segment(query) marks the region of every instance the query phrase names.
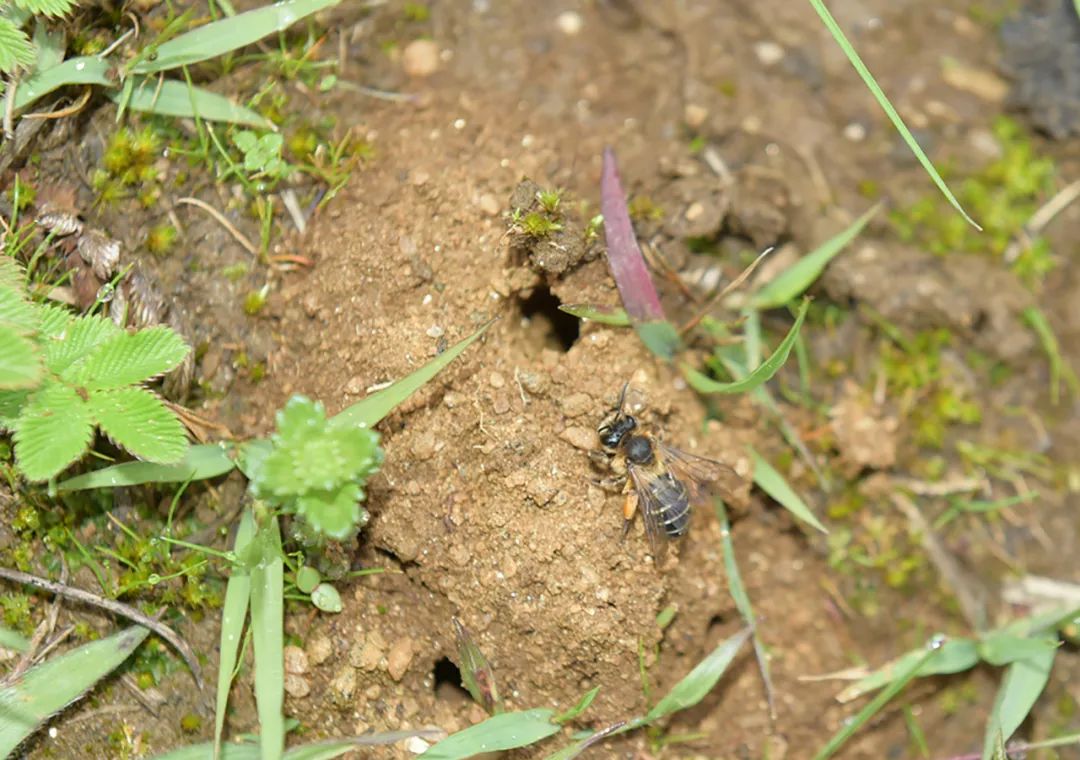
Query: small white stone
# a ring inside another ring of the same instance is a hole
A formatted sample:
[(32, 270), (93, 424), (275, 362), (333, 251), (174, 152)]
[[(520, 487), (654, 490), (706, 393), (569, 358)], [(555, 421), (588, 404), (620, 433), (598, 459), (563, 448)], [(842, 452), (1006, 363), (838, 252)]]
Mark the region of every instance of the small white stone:
[(432, 338), (439, 338), (443, 336), (444, 332), (443, 328), (437, 325), (432, 325), (426, 332), (427, 335)]
[(423, 738), (414, 736), (408, 739), (405, 744), (405, 748), (410, 752), (417, 755), (424, 753), (431, 745), (426, 741)]
[(560, 31), (569, 36), (575, 36), (580, 33), (583, 26), (583, 19), (579, 13), (572, 11), (566, 11), (559, 14), (556, 19), (556, 23)]
[(785, 55), (784, 47), (772, 41), (763, 41), (754, 44), (754, 51), (760, 63), (766, 66), (771, 66), (777, 63), (783, 59)]
[(843, 134), (846, 139), (853, 142), (860, 142), (865, 139), (867, 132), (866, 127), (860, 123), (856, 122), (851, 122), (843, 128)]

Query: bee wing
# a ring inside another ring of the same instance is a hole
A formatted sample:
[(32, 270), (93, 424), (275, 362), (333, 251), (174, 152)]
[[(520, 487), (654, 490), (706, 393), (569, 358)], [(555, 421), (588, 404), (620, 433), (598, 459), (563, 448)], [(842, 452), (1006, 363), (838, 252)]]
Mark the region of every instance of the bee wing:
[(657, 474), (638, 467), (630, 466), (629, 470), (638, 498), (638, 509), (642, 516), (646, 534), (655, 565), (661, 565), (666, 554), (667, 546), (670, 539), (662, 524), (663, 506), (657, 497), (652, 485), (656, 478)]
[(711, 497), (715, 495), (722, 496), (737, 489), (741, 479), (733, 468), (720, 462), (691, 454), (661, 442), (657, 441), (656, 448), (665, 466), (686, 485), (692, 504), (707, 505)]

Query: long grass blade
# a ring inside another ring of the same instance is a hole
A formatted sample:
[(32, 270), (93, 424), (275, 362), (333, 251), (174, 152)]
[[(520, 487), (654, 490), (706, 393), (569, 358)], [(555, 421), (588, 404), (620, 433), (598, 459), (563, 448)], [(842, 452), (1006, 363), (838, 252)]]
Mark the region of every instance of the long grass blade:
[(969, 639), (951, 638), (944, 642), (934, 658), (930, 660), (925, 660), (925, 649), (921, 648), (910, 651), (874, 671), (845, 689), (836, 698), (838, 702), (844, 703), (894, 682), (918, 663), (922, 663), (913, 675), (920, 677), (957, 673), (974, 667), (980, 661), (976, 642)]
[(20, 679), (0, 690), (0, 756), (10, 757), (17, 746), (34, 732), (40, 724), (88, 691), (94, 684), (121, 664), (139, 646), (150, 632), (146, 627), (134, 626), (104, 639), (86, 644), (64, 654), (49, 659), (29, 671)]
[(781, 273), (752, 295), (749, 304), (751, 308), (762, 310), (781, 307), (800, 295), (816, 281), (830, 261), (854, 240), (881, 208), (881, 204), (876, 204), (857, 219), (847, 228), (831, 238), (813, 251), (802, 257), (792, 266)]
[(751, 633), (751, 628), (746, 628), (723, 642), (670, 690), (645, 716), (645, 721), (650, 723), (673, 713), (696, 705), (709, 693), (726, 670)]
[(559, 306), (559, 310), (582, 319), (612, 326), (630, 326), (630, 319), (625, 310), (617, 307), (589, 304), (563, 304)]
[(1025, 659), (1015, 661), (1007, 669), (996, 696), (984, 737), (983, 760), (988, 760), (993, 756), (997, 738), (1006, 743), (1024, 721), (1046, 686), (1057, 651), (1056, 640), (1047, 638), (1040, 642), (1046, 646)]
[(754, 461), (754, 483), (773, 499), (790, 512), (797, 518), (823, 533), (829, 532), (813, 513), (803, 500), (791, 487), (783, 476), (766, 460), (755, 451), (751, 450), (751, 454)]
[(397, 381), (390, 386), (374, 393), (345, 409), (333, 418), (334, 424), (353, 425), (372, 427), (434, 377), (483, 334), (496, 320), (491, 320), (470, 336), (451, 347), (416, 371)]
[[(132, 110), (152, 113), (158, 115), (209, 120), (250, 126), (266, 129), (273, 128), (271, 122), (250, 109), (235, 103), (222, 95), (176, 80), (165, 80), (159, 83), (155, 78), (132, 77), (133, 86), (126, 101), (126, 107)], [(110, 96), (116, 102), (121, 102), (121, 93), (115, 92)]]
[[(213, 758), (221, 757), (223, 731), (227, 710), (229, 694), (239, 658), (241, 639), (251, 597), (251, 570), (240, 563), (235, 563), (231, 569), (223, 603), (219, 650), (219, 665), (215, 709), (215, 728), (213, 748)], [(250, 510), (244, 510), (234, 542), (234, 552), (238, 557), (246, 554), (255, 532), (254, 520)]]
[(251, 11), (210, 23), (168, 41), (158, 46), (152, 59), (148, 58), (140, 62), (131, 69), (134, 74), (151, 74), (212, 59), (247, 46), (271, 34), (284, 30), (299, 20), (320, 10), (336, 5), (341, 0), (284, 0)]
[(975, 228), (982, 231), (982, 227), (975, 222), (965, 211), (939, 174), (874, 78), (829, 11), (822, 0), (809, 0), (811, 4), (833, 37), (905, 142), (933, 181), (952, 206)]
[(61, 491), (73, 491), (89, 489), (123, 487), (149, 483), (173, 483), (214, 478), (227, 473), (235, 467), (235, 463), (230, 457), (226, 448), (216, 444), (190, 446), (183, 460), (173, 465), (162, 465), (145, 462), (129, 462), (104, 468), (70, 478), (59, 483), (56, 488)]
[(785, 337), (769, 357), (744, 377), (731, 382), (722, 382), (714, 380), (685, 364), (681, 365), (682, 372), (689, 385), (700, 393), (711, 394), (733, 394), (753, 391), (773, 377), (785, 363), (794, 345), (806, 315), (810, 300), (804, 300), (800, 307), (795, 321)]
[(814, 756), (814, 760), (825, 760), (837, 752), (846, 742), (856, 732), (890, 701), (914, 678), (920, 673), (924, 666), (932, 665), (934, 658), (939, 654), (943, 640), (935, 637), (917, 660), (908, 669), (901, 672), (892, 682), (861, 709), (853, 719), (845, 723), (842, 727), (818, 753)]
[(419, 757), (425, 760), (460, 760), (479, 754), (528, 746), (559, 732), (560, 726), (553, 722), (554, 712), (548, 709), (535, 709), (519, 712), (509, 712), (496, 715), (480, 723), (453, 734), (430, 748)]
[(284, 646), (283, 617), (284, 564), (277, 517), (269, 519), (257, 529), (255, 540), (259, 544), (260, 560), (251, 571), (251, 624), (255, 665), (255, 692), (260, 729), (261, 760), (280, 760), (283, 754), (285, 730), (283, 713), (284, 677), (283, 650)]
[(775, 695), (770, 674), (768, 659), (757, 630), (756, 619), (749, 596), (742, 581), (734, 550), (726, 508), (722, 500), (716, 499), (715, 506), (721, 532), (721, 545), (725, 570), (728, 582), (729, 592), (746, 625), (751, 631), (753, 647), (764, 686), (771, 718), (775, 719)]
[(21, 82), (17, 89), (14, 102), (14, 108), (19, 111), (33, 102), (63, 86), (81, 84), (94, 84), (104, 86), (114, 86), (115, 82), (110, 78), (108, 62), (93, 56), (84, 56), (70, 59), (52, 67), (37, 72)]

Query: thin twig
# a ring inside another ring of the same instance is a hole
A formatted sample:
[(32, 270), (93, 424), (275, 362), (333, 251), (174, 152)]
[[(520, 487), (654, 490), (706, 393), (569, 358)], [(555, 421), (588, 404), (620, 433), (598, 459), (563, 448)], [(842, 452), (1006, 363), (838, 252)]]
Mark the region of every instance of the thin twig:
[(184, 197), (177, 200), (177, 203), (196, 206), (209, 214), (231, 234), (237, 242), (249, 252), (253, 256), (258, 258), (258, 250), (250, 240), (227, 220), (222, 214), (210, 205), (199, 199), (191, 197)]
[(684, 325), (680, 330), (680, 335), (684, 336), (691, 330), (696, 327), (715, 305), (734, 290), (741, 286), (768, 254), (775, 249), (771, 246), (766, 249), (730, 283), (709, 299), (699, 313)]
[(92, 87), (87, 86), (81, 97), (73, 103), (65, 108), (56, 111), (46, 112), (35, 112), (24, 114), (22, 118), (27, 119), (37, 119), (46, 120), (62, 118), (73, 115), (81, 111), (89, 101), (93, 91)]
[(8, 568), (0, 567), (0, 577), (18, 583), (27, 585), (77, 601), (97, 607), (130, 620), (149, 629), (174, 647), (179, 653), (189, 668), (199, 690), (204, 689), (200, 670), (194, 654), (189, 645), (170, 628), (157, 620), (124, 603), (108, 599), (84, 590), (72, 587)]
[(1022, 251), (1030, 247), (1033, 241), (1057, 215), (1080, 196), (1080, 180), (1076, 180), (1065, 187), (1039, 208), (1021, 228), (1004, 252), (1004, 260), (1010, 263), (1015, 261)]

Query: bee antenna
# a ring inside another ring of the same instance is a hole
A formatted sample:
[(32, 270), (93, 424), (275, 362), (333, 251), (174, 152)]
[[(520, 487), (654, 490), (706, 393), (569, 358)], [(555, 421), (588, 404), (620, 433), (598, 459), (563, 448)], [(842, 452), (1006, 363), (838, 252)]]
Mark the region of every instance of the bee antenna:
[(623, 413), (623, 409), (625, 398), (629, 384), (628, 380), (624, 385), (621, 391), (617, 408), (618, 414), (621, 416)]

